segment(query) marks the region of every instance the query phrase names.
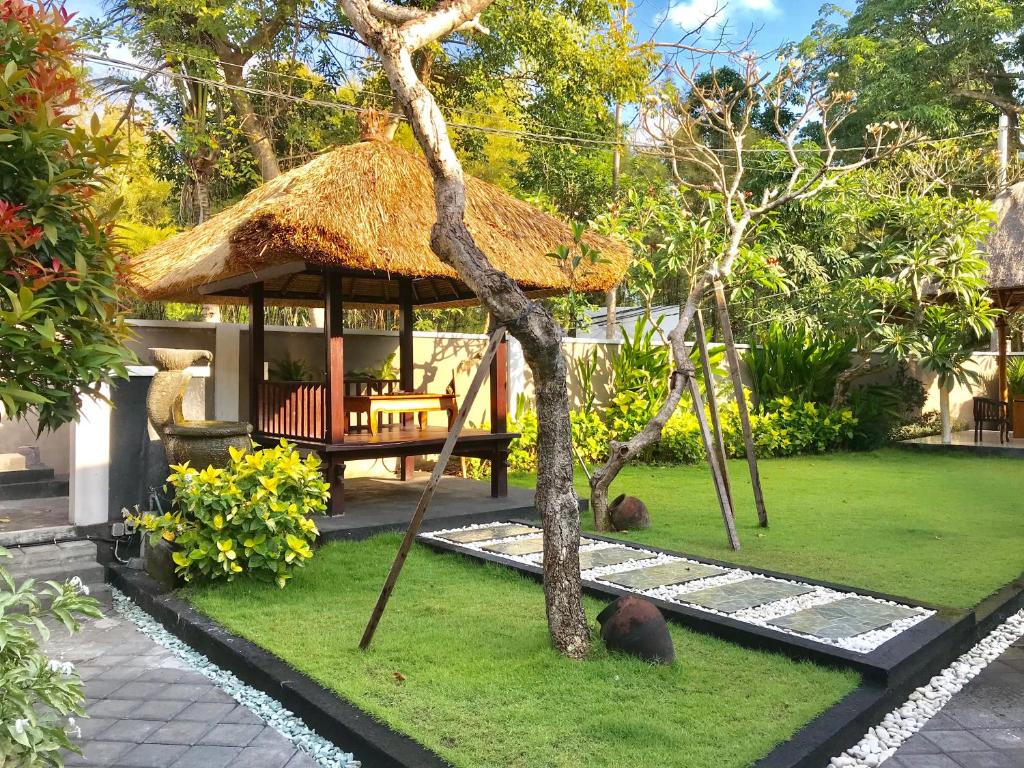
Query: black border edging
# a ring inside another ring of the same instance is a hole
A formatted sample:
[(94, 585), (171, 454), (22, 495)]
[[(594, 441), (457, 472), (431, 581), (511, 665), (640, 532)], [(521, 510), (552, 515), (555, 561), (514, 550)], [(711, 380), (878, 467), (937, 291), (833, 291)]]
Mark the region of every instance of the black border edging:
[(166, 592), (148, 575), (116, 565), (107, 568), (110, 583), (123, 592), (171, 633), (219, 666), (231, 672), (245, 682), (275, 698), (320, 735), (356, 757), (365, 768), (451, 768), (442, 758), (402, 733), (395, 731), (287, 664), (270, 652), (249, 641), (234, 635), (171, 593)]
[[(421, 529), (426, 532), (453, 527), (463, 527), (469, 525), (493, 523), (508, 519), (509, 515), (531, 517), (533, 507), (522, 507), (504, 510), (497, 510), (492, 513), (475, 513), (445, 518), (426, 518)], [(336, 541), (361, 541), (382, 533), (403, 532), (408, 529), (408, 521), (404, 522), (362, 526), (357, 528), (346, 528), (331, 530), (321, 530), (316, 542), (317, 547)], [(530, 524), (536, 524), (539, 518), (534, 513)]]

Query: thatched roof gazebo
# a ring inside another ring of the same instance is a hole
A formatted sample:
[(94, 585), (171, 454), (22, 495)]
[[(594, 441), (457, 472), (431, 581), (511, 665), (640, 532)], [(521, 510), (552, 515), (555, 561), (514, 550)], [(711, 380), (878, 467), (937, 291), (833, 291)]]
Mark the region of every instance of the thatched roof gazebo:
[[(997, 215), (997, 226), (986, 246), (986, 256), (989, 266), (988, 282), (993, 302), (1008, 313), (1019, 312), (1024, 306), (1024, 182), (1018, 182), (1000, 193), (992, 203)], [(1004, 314), (997, 320), (998, 373), (999, 399), (1005, 402), (1009, 400), (1007, 369), (1007, 322)], [(1015, 425), (1015, 433), (1024, 430), (1024, 425)]]
[[(472, 291), (430, 249), (430, 234), (435, 218), (432, 177), (424, 159), (390, 142), (371, 141), (338, 148), (267, 183), (194, 229), (178, 234), (139, 255), (131, 264), (129, 285), (142, 299), (202, 303), (249, 303), (249, 418), (257, 441), (269, 443), (283, 437), (326, 457), (334, 514), (342, 511), (345, 460), (403, 457), (403, 475), (411, 475), (411, 458), (439, 452), (448, 431), (427, 426), (425, 411), (447, 410), (450, 424), (456, 404), (452, 395), (413, 392), (413, 307), (453, 307), (477, 303)], [(561, 245), (573, 245), (570, 226), (485, 182), (468, 176), (466, 222), (475, 239), (492, 264), (512, 277), (531, 297), (567, 293), (571, 280), (559, 262), (548, 255)], [(267, 303), (325, 307), (325, 383), (264, 381), (264, 308)], [(343, 371), (343, 306), (397, 306), (400, 310), (399, 381), (346, 382)], [(484, 457), (492, 460), (492, 496), (507, 495), (505, 460), (511, 435), (506, 427), (506, 361), (503, 343), (491, 367), (491, 430), (463, 430), (457, 441), (455, 455)], [(598, 263), (587, 263), (571, 278), (577, 291), (605, 291), (620, 282), (629, 263), (629, 250), (619, 242), (587, 233), (585, 241), (602, 254)], [(377, 413), (398, 414), (401, 420), (385, 429), (377, 424)], [(366, 430), (360, 416), (353, 425), (352, 413), (366, 415)]]

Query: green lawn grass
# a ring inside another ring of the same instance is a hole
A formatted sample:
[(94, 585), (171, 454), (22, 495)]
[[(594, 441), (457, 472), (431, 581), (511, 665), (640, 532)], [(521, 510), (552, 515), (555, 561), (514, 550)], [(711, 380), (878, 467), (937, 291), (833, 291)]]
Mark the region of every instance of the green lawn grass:
[[(759, 461), (770, 528), (758, 528), (745, 461), (731, 461), (729, 467), (736, 503), (737, 526), (743, 548), (738, 553), (729, 549), (707, 466), (660, 467), (632, 466), (623, 470), (612, 491), (637, 495), (648, 504), (653, 521), (650, 530), (616, 536), (661, 547), (884, 592), (952, 608), (970, 608), (1024, 571), (1024, 462), (1010, 458), (988, 458), (887, 449), (869, 453), (849, 453)], [(582, 497), (590, 495), (586, 480), (581, 474), (577, 483)], [(519, 475), (512, 482), (529, 486), (533, 478)], [(584, 515), (585, 527), (592, 529), (592, 517)]]
[[(459, 556), (414, 547), (370, 651), (361, 653), (356, 646), (400, 540), (394, 533), (358, 543), (327, 544), (284, 590), (243, 581), (189, 592), (187, 597), (199, 608), (231, 630), (258, 643), (351, 702), (433, 750), (458, 767), (685, 766), (689, 768), (742, 768), (759, 758), (858, 685), (857, 675), (755, 651), (672, 627), (678, 662), (669, 667), (650, 665), (628, 657), (609, 655), (597, 640), (585, 662), (571, 662), (552, 652), (546, 630), (541, 586), (499, 566), (475, 564)], [(588, 599), (585, 608), (592, 622), (603, 603)]]

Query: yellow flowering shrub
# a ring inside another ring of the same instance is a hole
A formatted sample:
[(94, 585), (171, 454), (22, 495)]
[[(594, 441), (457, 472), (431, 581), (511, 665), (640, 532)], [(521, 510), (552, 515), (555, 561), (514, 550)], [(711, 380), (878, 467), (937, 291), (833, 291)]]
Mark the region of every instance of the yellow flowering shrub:
[(229, 467), (198, 470), (185, 464), (173, 466), (168, 482), (176, 490), (172, 511), (159, 515), (147, 513), (135, 519), (155, 540), (162, 538), (176, 545), (172, 556), (178, 573), (188, 582), (204, 582), (246, 576), (278, 584), (282, 589), (296, 567), (302, 567), (312, 556), (311, 546), (319, 531), (308, 515), (324, 513), (329, 496), (328, 485), (320, 474), (320, 458), (311, 453), (303, 460), (295, 448), (284, 440), (276, 447), (246, 453), (232, 448)]

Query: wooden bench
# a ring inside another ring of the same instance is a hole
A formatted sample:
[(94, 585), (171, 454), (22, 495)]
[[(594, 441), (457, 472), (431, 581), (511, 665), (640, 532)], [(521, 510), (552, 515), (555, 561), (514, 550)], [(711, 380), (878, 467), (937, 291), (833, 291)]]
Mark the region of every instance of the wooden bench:
[(449, 429), (453, 423), (458, 410), (455, 394), (405, 393), (390, 393), (388, 394), (368, 394), (345, 397), (345, 409), (347, 413), (366, 414), (370, 433), (374, 435), (378, 434), (380, 417), (386, 414), (412, 414), (417, 416), (420, 428), (425, 430), (429, 412), (447, 412)]
[(975, 423), (974, 442), (982, 442), (984, 427), (985, 423), (994, 424), (998, 428), (1001, 445), (1009, 438), (1008, 403), (988, 398), (975, 397), (973, 401), (973, 414)]

